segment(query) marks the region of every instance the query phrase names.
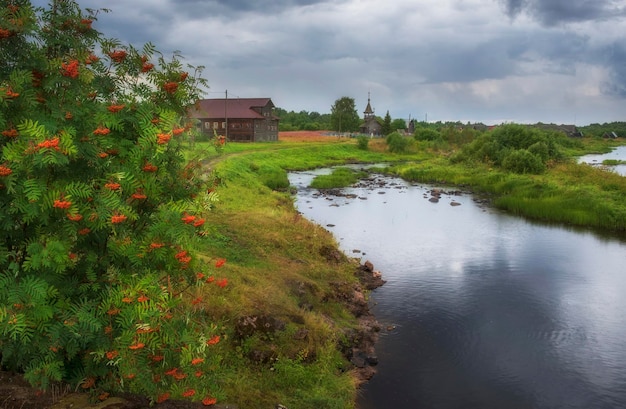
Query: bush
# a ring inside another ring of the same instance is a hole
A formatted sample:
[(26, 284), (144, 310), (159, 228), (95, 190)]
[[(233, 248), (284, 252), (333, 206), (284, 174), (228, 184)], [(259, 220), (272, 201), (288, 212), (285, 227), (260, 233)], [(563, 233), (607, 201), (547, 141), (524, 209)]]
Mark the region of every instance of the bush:
[(545, 171), (545, 164), (539, 156), (524, 149), (518, 150), (511, 150), (504, 158), (502, 162), (502, 167), (507, 170), (520, 174), (529, 173), (537, 174)]
[(442, 139), (440, 132), (436, 130), (429, 128), (417, 128), (414, 133), (414, 138), (419, 141), (434, 141)]
[(358, 149), (368, 151), (369, 139), (367, 136), (361, 135), (357, 137), (357, 147)]
[(388, 146), (389, 151), (393, 153), (401, 153), (406, 152), (409, 145), (409, 139), (401, 135), (397, 132), (391, 132), (386, 138), (386, 142)]
[[(92, 27), (98, 11), (83, 12), (74, 1), (55, 2), (54, 10), (34, 10), (28, 1), (0, 9), (0, 28), (8, 33), (0, 38), (0, 350), (3, 367), (23, 372), (32, 385), (45, 389), (51, 381), (66, 381), (105, 399), (108, 391), (133, 391), (161, 401), (170, 397), (212, 400), (217, 381), (210, 374), (219, 364), (219, 354), (209, 353), (220, 340), (215, 327), (201, 310), (185, 309), (185, 303), (195, 303), (189, 288), (206, 284), (203, 277), (219, 266), (197, 262), (193, 249), (204, 239), (202, 213), (209, 210), (216, 194), (206, 193), (198, 162), (185, 164), (181, 152), (182, 144), (197, 128), (185, 120), (186, 108), (199, 98), (201, 67), (183, 66), (177, 54), (168, 62), (148, 43), (141, 50), (104, 37)], [(222, 288), (227, 281), (214, 280)]]
[(529, 152), (539, 157), (540, 159), (543, 163), (547, 162), (550, 158), (550, 154), (549, 149), (547, 143), (543, 141), (540, 141), (533, 144), (528, 147), (528, 152)]
[(460, 129), (454, 126), (450, 126), (442, 129), (441, 134), (443, 139), (454, 145), (464, 145), (474, 140), (480, 133), (480, 132), (476, 130), (469, 127), (464, 127)]
[(479, 161), (490, 165), (497, 166), (519, 173), (539, 173), (544, 171), (548, 163), (560, 160), (564, 157), (561, 152), (563, 144), (568, 144), (567, 137), (555, 132), (541, 130), (533, 127), (514, 124), (508, 124), (496, 128), (493, 132), (484, 133), (462, 148), (460, 152), (454, 156), (453, 161)]

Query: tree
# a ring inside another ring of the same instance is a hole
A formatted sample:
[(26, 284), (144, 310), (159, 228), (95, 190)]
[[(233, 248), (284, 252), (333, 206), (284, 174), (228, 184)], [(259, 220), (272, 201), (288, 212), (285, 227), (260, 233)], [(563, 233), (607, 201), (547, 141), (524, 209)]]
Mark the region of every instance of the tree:
[[(108, 390), (140, 392), (158, 401), (171, 397), (214, 400), (208, 389), (218, 388), (209, 375), (196, 379), (193, 374), (219, 367), (219, 355), (207, 352), (219, 339), (207, 315), (183, 307), (190, 302), (190, 287), (203, 284), (202, 277), (215, 267), (197, 261), (194, 250), (205, 238), (203, 213), (209, 210), (216, 194), (208, 193), (197, 162), (185, 163), (181, 150), (183, 141), (196, 129), (186, 118), (186, 108), (197, 100), (206, 81), (201, 78), (202, 67), (183, 66), (177, 53), (169, 61), (150, 44), (138, 49), (107, 38), (91, 27), (100, 11), (84, 11), (72, 0), (55, 0), (50, 9), (34, 9), (28, 0), (0, 5), (0, 296), (0, 354), (3, 366), (23, 372), (30, 383), (44, 390), (51, 381), (65, 381), (105, 398)], [(227, 282), (216, 280), (222, 288)]]
[(392, 131), (403, 130), (405, 130), (407, 127), (406, 121), (404, 119), (398, 118), (396, 119), (394, 119), (391, 123), (391, 127)]
[(281, 108), (276, 108), (276, 115), (280, 117), (280, 131), (312, 130), (329, 129), (329, 114), (321, 114), (317, 112), (313, 112), (301, 111), (297, 113), (293, 111), (287, 111)]
[(355, 102), (353, 98), (347, 97), (344, 96), (336, 100), (331, 109), (331, 115), (330, 119), (331, 129), (340, 132), (351, 132), (358, 131), (361, 120), (355, 108)]
[(391, 121), (391, 117), (389, 113), (389, 111), (387, 111), (385, 116), (383, 120), (383, 123), (381, 128), (381, 132), (384, 136), (388, 135), (392, 132)]
[(439, 131), (433, 128), (418, 126), (415, 130), (413, 137), (417, 140), (422, 141), (434, 141), (442, 139), (441, 135)]

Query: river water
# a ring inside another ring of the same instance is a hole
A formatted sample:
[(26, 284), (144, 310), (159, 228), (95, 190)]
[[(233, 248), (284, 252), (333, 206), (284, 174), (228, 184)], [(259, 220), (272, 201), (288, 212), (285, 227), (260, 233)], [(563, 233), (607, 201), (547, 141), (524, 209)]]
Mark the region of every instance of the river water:
[(343, 189), (357, 197), (324, 196), (307, 187), (314, 176), (327, 170), (290, 173), (291, 184), (297, 187), (296, 204), (302, 215), (332, 231), (344, 252), (350, 256), (372, 261), (388, 283), (371, 293), (373, 311), (383, 327), (377, 349), (379, 359), (378, 372), (362, 389), (358, 404), (359, 409), (427, 409), (626, 408), (626, 241), (582, 231), (536, 224), (505, 214), (474, 201), (471, 194), (444, 194), (438, 203), (429, 202), (431, 186), (411, 185), (397, 178), (379, 177), (380, 186)]
[[(592, 154), (583, 156), (579, 158), (579, 163), (585, 163), (596, 166), (601, 166), (603, 161), (607, 159), (626, 161), (626, 146), (620, 146), (613, 149), (610, 153), (602, 154)], [(607, 166), (605, 167), (606, 169), (617, 173), (623, 176), (626, 176), (626, 164), (619, 164), (621, 165)]]

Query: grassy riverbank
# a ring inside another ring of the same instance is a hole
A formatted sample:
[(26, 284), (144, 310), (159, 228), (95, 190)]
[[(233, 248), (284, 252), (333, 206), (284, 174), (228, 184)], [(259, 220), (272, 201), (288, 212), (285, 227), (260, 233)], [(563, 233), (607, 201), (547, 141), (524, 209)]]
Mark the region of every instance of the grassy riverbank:
[[(551, 165), (543, 175), (521, 175), (477, 165), (453, 164), (447, 159), (449, 152), (435, 151), (424, 145), (415, 144), (404, 154), (388, 154), (382, 140), (373, 141), (367, 151), (358, 149), (354, 140), (330, 139), (326, 142), (228, 145), (219, 161), (210, 162), (213, 173), (222, 184), (218, 189), (220, 200), (210, 219), (213, 239), (205, 250), (208, 257), (216, 255), (229, 259), (230, 292), (211, 301), (207, 309), (220, 318), (225, 332), (233, 339), (237, 338), (235, 323), (240, 317), (259, 315), (276, 318), (287, 325), (285, 329), (271, 334), (256, 334), (242, 342), (231, 344), (230, 350), (224, 351), (228, 368), (224, 369), (223, 390), (228, 400), (246, 408), (269, 407), (279, 402), (289, 407), (308, 408), (350, 408), (353, 404), (357, 386), (349, 363), (339, 354), (346, 328), (356, 328), (356, 321), (338, 300), (345, 296), (336, 294), (336, 288), (348, 288), (355, 283), (355, 260), (328, 257), (328, 251), (336, 246), (334, 239), (326, 230), (301, 218), (293, 208), (286, 171), (356, 162), (389, 163), (387, 171), (409, 180), (448, 185), (460, 185), (491, 196), (495, 206), (513, 213), (544, 221), (616, 231), (626, 229), (625, 181), (622, 177), (591, 167), (568, 161)], [(306, 339), (295, 341), (293, 336), (303, 329), (307, 331)], [(198, 145), (195, 151), (211, 152), (210, 148)], [(577, 152), (581, 153), (586, 149), (597, 151), (599, 144), (592, 149), (580, 147)], [(255, 363), (250, 357), (255, 355), (264, 358)]]
[[(208, 145), (195, 145), (194, 152), (200, 154), (218, 182), (216, 189), (219, 200), (206, 222), (209, 226), (208, 245), (202, 250), (207, 259), (224, 256), (228, 261), (222, 271), (228, 279), (228, 291), (207, 301), (206, 310), (217, 319), (227, 341), (222, 344), (224, 358), (219, 372), (224, 400), (246, 408), (268, 408), (280, 403), (289, 408), (352, 408), (354, 403), (358, 380), (353, 367), (340, 352), (359, 329), (357, 321), (345, 304), (353, 295), (357, 280), (355, 273), (359, 262), (344, 256), (336, 250), (336, 241), (328, 231), (303, 219), (294, 208), (285, 169), (304, 169), (350, 162), (377, 162), (388, 158), (385, 154), (357, 150), (354, 141), (339, 141), (334, 138), (324, 143), (228, 144), (219, 159)], [(241, 325), (248, 317), (258, 317), (271, 328), (242, 335)]]
[(614, 173), (590, 165), (578, 164), (572, 159), (552, 164), (543, 174), (518, 174), (476, 163), (469, 164), (452, 164), (444, 158), (437, 158), (423, 163), (409, 163), (391, 167), (388, 171), (407, 180), (447, 185), (466, 186), (476, 192), (489, 195), (494, 206), (510, 213), (545, 222), (616, 232), (626, 231), (626, 178)]
[[(201, 157), (218, 183), (216, 190), (220, 199), (206, 223), (210, 225), (208, 245), (202, 250), (207, 258), (223, 257), (228, 260), (225, 271), (229, 281), (229, 291), (209, 299), (206, 309), (218, 321), (227, 341), (222, 346), (222, 366), (218, 370), (225, 400), (246, 408), (268, 408), (280, 403), (290, 408), (353, 408), (357, 387), (352, 365), (339, 352), (359, 325), (344, 303), (356, 282), (354, 272), (358, 263), (336, 253), (336, 241), (328, 231), (303, 219), (294, 208), (286, 171), (360, 162), (389, 164), (385, 170), (409, 180), (448, 185), (460, 185), (491, 196), (494, 205), (510, 212), (545, 221), (615, 230), (626, 229), (625, 180), (619, 176), (566, 160), (551, 164), (545, 173), (537, 175), (516, 174), (479, 164), (452, 163), (449, 159), (455, 149), (445, 145), (411, 141), (404, 153), (389, 153), (384, 140), (370, 140), (368, 150), (358, 149), (356, 140), (323, 138), (319, 141), (297, 142), (282, 141), (274, 144), (227, 144), (219, 156), (209, 144), (197, 144), (188, 154)], [(245, 317), (263, 317), (281, 328), (251, 333), (242, 338), (240, 324)], [(578, 146), (570, 146), (567, 155), (606, 150), (608, 144), (595, 140)], [(336, 179), (321, 182), (349, 184), (351, 175), (339, 172)]]

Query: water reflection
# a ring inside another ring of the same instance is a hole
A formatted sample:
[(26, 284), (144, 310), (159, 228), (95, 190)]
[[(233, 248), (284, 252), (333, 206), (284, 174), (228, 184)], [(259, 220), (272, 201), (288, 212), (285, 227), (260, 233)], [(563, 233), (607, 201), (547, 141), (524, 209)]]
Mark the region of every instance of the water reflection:
[(383, 272), (388, 283), (373, 293), (374, 311), (381, 322), (396, 325), (392, 331), (383, 333), (378, 349), (380, 361), (378, 373), (363, 390), (359, 405), (360, 409), (405, 408), (608, 408), (626, 407), (626, 276), (622, 267), (626, 261), (626, 246), (621, 240), (529, 223), (475, 203), (470, 194), (444, 194), (439, 203), (428, 202), (430, 186), (413, 186), (397, 179), (385, 179), (385, 186), (350, 188), (344, 192), (357, 195), (355, 199), (319, 196), (316, 191), (306, 189), (314, 173), (289, 175), (293, 184), (299, 186), (296, 205), (304, 215), (322, 225), (330, 225), (343, 250), (352, 256), (357, 248)]

